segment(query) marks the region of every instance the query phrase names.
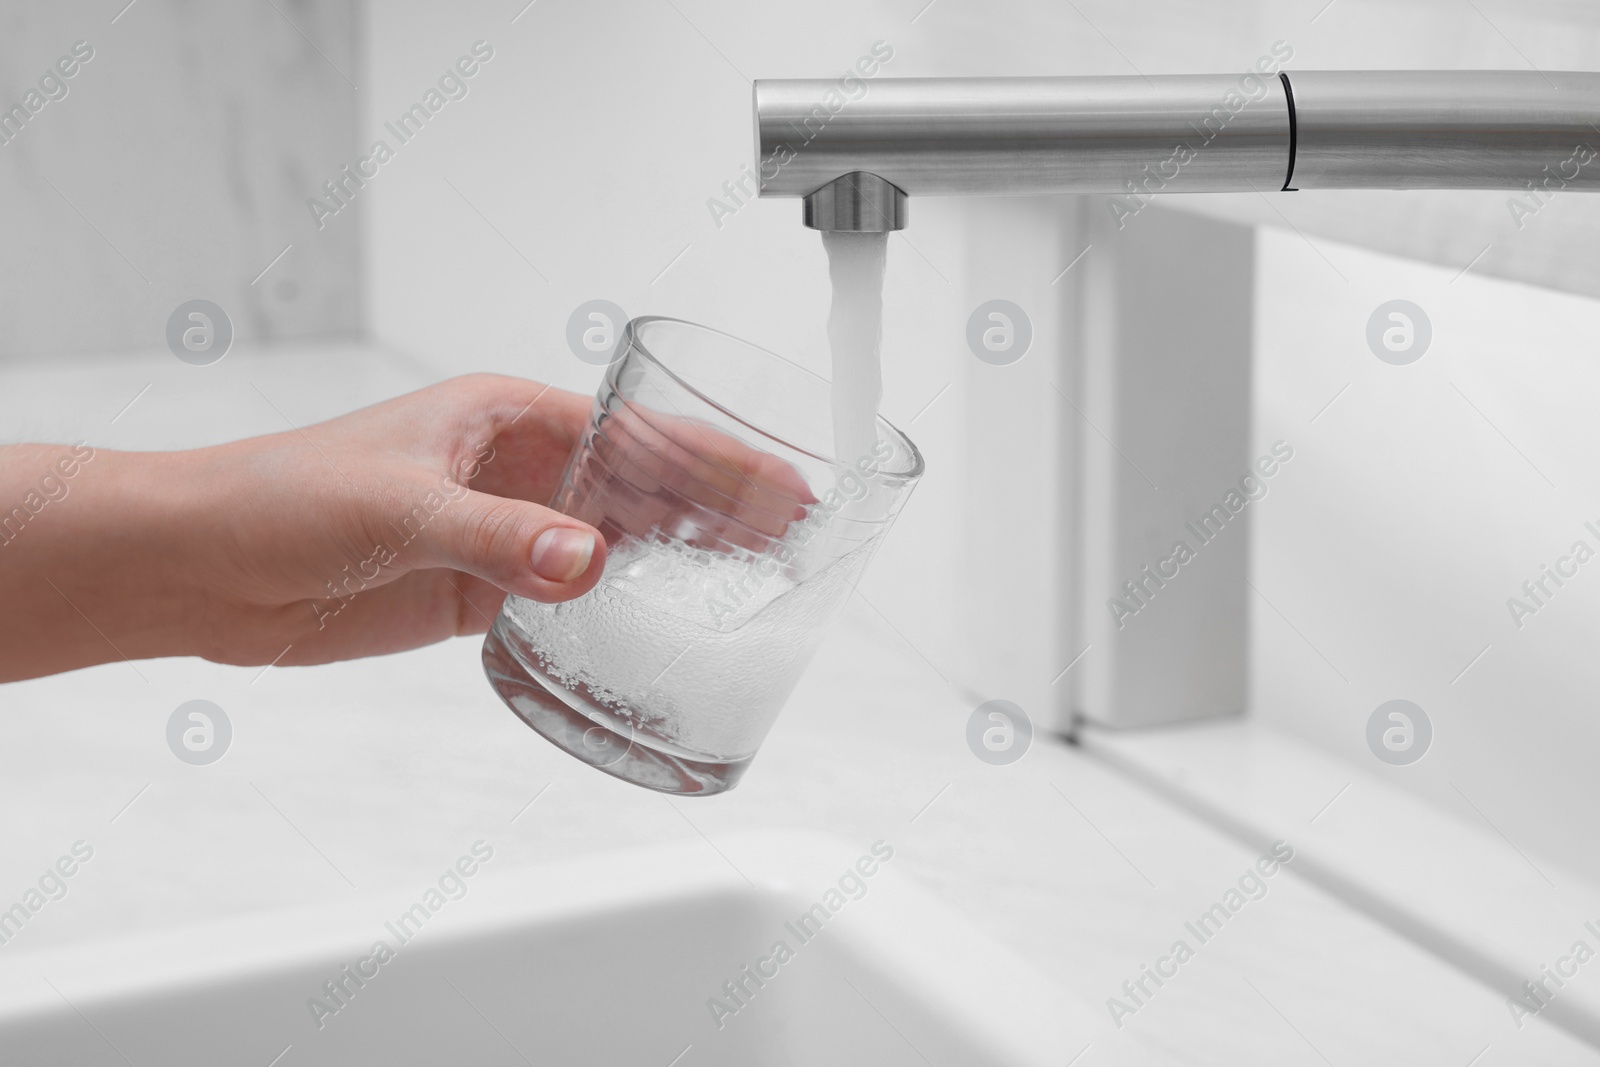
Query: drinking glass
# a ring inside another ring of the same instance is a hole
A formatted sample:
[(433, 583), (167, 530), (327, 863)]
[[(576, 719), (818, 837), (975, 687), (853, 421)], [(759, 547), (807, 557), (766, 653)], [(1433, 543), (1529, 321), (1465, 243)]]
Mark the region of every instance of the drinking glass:
[(509, 596), (483, 645), (485, 672), (502, 699), (534, 730), (581, 760), (624, 780), (667, 793), (707, 795), (731, 789), (743, 774), (821, 640), (830, 619), (845, 601), (925, 468), (911, 440), (880, 417), (871, 452), (847, 462), (834, 457), (830, 383), (770, 352), (709, 328), (669, 318), (645, 316), (629, 322), (550, 506), (599, 528), (609, 551), (598, 586), (575, 600), (552, 605)]

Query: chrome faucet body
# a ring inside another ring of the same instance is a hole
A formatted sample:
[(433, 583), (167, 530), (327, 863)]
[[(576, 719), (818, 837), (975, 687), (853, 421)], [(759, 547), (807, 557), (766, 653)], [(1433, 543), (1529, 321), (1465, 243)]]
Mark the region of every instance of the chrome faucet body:
[(754, 108), (761, 197), (804, 197), (804, 224), (816, 229), (884, 232), (905, 228), (908, 196), (1091, 193), (1143, 197), (1166, 192), (1271, 192), (1307, 189), (1600, 189), (1600, 85), (1600, 74), (1587, 72), (1449, 71), (1340, 72), (1251, 75), (1211, 75), (875, 80), (864, 95), (831, 111), (820, 104), (833, 83), (808, 80), (764, 80), (754, 83)]

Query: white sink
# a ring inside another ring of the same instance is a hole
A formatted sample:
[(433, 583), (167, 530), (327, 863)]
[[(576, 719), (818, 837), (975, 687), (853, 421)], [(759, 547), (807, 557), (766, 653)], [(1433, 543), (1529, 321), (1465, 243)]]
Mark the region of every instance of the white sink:
[[(1092, 1012), (910, 882), (891, 859), (844, 883), (857, 898), (825, 896), (874, 844), (776, 834), (617, 852), (539, 867), (478, 866), (457, 900), (440, 893), (437, 910), (400, 931), (392, 925), (436, 883), (422, 882), (410, 896), (363, 899), (317, 910), (251, 915), (165, 933), (50, 950), (0, 952), (0, 1062), (31, 1065), (237, 1065), (287, 1067), (312, 1064), (639, 1065), (662, 1066), (1063, 1064), (1105, 1026)], [(770, 975), (739, 1004), (724, 989), (748, 965)], [(324, 990), (348, 965), (369, 975), (362, 986), (347, 977), (342, 1005)], [(797, 919), (818, 904), (838, 906), (818, 928), (796, 929)], [(379, 939), (394, 953), (386, 963), (372, 959)], [(772, 955), (781, 940), (793, 954), (782, 963)], [(712, 997), (736, 1012), (715, 1012)], [(441, 874), (459, 858), (441, 857)]]

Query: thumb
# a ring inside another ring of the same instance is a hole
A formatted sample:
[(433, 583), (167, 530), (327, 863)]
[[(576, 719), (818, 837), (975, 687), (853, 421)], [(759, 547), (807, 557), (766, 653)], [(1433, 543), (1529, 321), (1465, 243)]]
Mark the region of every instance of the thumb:
[(448, 567), (477, 576), (514, 595), (544, 602), (568, 601), (592, 589), (603, 570), (607, 546), (598, 531), (583, 522), (538, 504), (469, 490), (438, 513), (426, 528), (421, 539), (421, 557), (427, 567)]

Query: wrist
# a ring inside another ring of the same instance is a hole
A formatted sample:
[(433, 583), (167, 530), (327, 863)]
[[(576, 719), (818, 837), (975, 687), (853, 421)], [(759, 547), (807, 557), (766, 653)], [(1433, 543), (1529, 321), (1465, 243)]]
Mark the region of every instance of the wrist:
[(193, 563), (195, 559), (194, 506), (185, 469), (194, 454), (122, 453), (82, 445), (19, 446), (5, 450), (0, 463), (0, 592), (20, 623), (0, 654), (0, 677), (25, 677), (122, 659), (188, 654), (195, 651)]

